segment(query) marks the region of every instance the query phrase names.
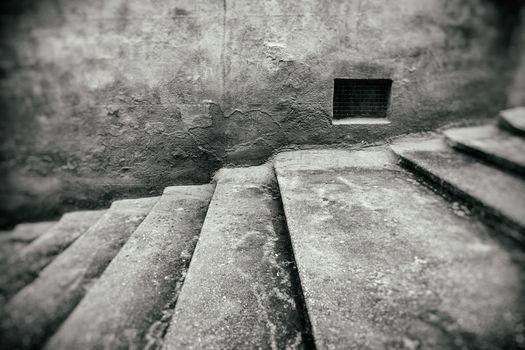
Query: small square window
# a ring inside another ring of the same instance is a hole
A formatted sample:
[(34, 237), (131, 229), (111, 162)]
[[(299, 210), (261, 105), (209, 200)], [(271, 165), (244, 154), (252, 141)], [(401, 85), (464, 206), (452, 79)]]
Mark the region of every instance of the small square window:
[(392, 82), (390, 79), (334, 79), (333, 119), (356, 118), (386, 118), (389, 104)]

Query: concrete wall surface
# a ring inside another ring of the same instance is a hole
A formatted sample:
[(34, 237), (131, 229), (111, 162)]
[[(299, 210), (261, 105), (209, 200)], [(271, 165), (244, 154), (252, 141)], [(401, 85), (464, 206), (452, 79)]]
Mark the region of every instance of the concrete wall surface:
[[(0, 197), (1, 222), (48, 216), (71, 208), (101, 205), (116, 197), (157, 192), (168, 185), (209, 181), (211, 173), (224, 164), (258, 163), (280, 147), (292, 144), (322, 144), (372, 142), (403, 133), (432, 129), (457, 120), (488, 118), (507, 105), (516, 64), (509, 64), (508, 32), (500, 25), (509, 18), (497, 1), (481, 0), (296, 0), (10, 0), (2, 6), (0, 49), (0, 171), (2, 186)], [(333, 78), (388, 78), (393, 80), (389, 125), (331, 126)]]
[(511, 36), (511, 56), (513, 53), (516, 67), (515, 72), (513, 75), (513, 82), (510, 86), (509, 93), (509, 98), (508, 105), (514, 107), (521, 106), (525, 106), (525, 7), (521, 7), (521, 12), (519, 24), (514, 29), (514, 35)]

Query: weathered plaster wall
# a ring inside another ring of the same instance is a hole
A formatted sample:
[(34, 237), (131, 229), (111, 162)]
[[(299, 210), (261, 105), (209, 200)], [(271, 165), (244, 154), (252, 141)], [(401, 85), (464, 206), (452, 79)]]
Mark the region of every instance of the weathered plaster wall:
[[(209, 181), (210, 172), (225, 163), (259, 162), (283, 145), (373, 141), (404, 132), (432, 129), (460, 118), (488, 118), (507, 104), (507, 88), (512, 75), (499, 24), (502, 16), (490, 0), (327, 0), (89, 0), (21, 0), (3, 5), (0, 66), (0, 170), (2, 185), (0, 201), (3, 220), (43, 216), (73, 207), (88, 206), (123, 195), (153, 193), (170, 184)], [(331, 126), (332, 84), (335, 77), (393, 78), (389, 126)]]
[(516, 67), (512, 83), (510, 86), (509, 95), (509, 106), (525, 106), (525, 8), (521, 8), (520, 22), (516, 28), (513, 36), (512, 37), (512, 42), (511, 53), (514, 57)]

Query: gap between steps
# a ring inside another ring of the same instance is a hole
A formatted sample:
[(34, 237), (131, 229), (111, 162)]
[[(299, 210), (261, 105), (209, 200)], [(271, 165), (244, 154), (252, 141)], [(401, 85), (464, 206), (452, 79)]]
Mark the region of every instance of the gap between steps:
[[(191, 248), (191, 253), (186, 257), (185, 264), (180, 274), (179, 278), (176, 279), (175, 287), (173, 289), (174, 297), (162, 308), (159, 319), (153, 322), (148, 329), (145, 335), (145, 344), (142, 350), (158, 350), (162, 349), (164, 338), (166, 334), (175, 310), (176, 304), (185, 280), (197, 244), (200, 237), (200, 231), (199, 235), (193, 240), (193, 244)], [(206, 218), (210, 206), (209, 203), (204, 216)]]
[(275, 245), (278, 245), (277, 250), (282, 251), (276, 260), (284, 262), (290, 276), (292, 289), (291, 292), (294, 297), (294, 301), (296, 305), (297, 313), (297, 319), (290, 322), (298, 322), (302, 331), (302, 348), (306, 350), (316, 350), (315, 340), (313, 336), (311, 324), (303, 292), (300, 278), (296, 264), (296, 260), (294, 254), (283, 205), (280, 191), (275, 170), (272, 165), (274, 176), (274, 180), (270, 189), (272, 196), (273, 226), (279, 238)]

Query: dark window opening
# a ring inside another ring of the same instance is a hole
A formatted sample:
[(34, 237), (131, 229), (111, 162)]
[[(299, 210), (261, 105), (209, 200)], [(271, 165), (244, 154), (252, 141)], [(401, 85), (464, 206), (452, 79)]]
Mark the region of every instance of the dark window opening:
[(353, 118), (386, 118), (389, 104), (392, 80), (388, 79), (334, 79), (333, 119)]

